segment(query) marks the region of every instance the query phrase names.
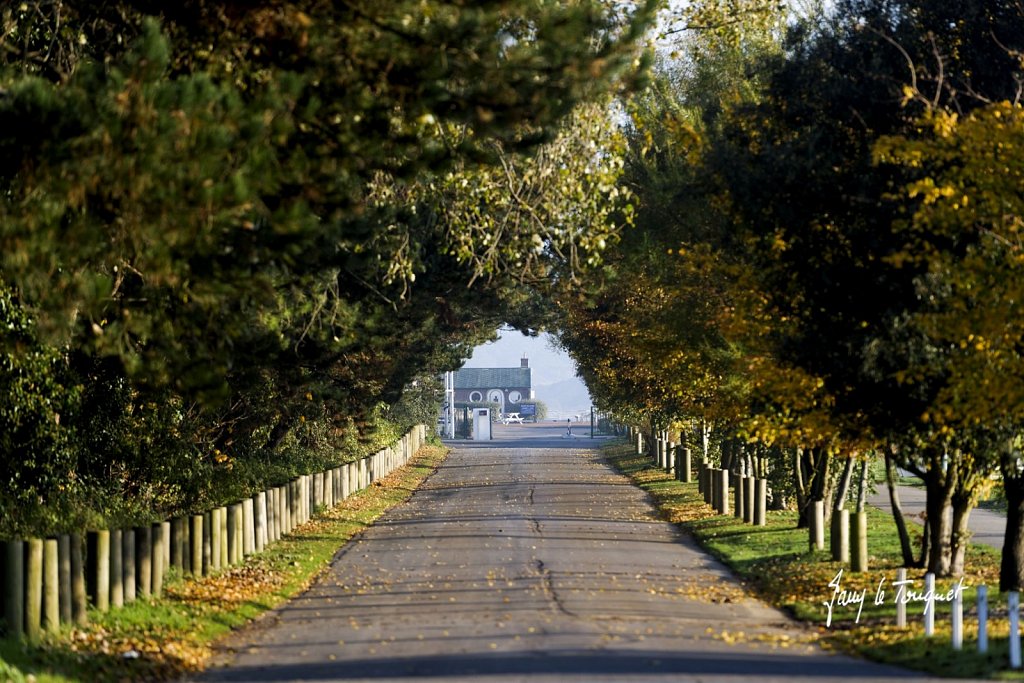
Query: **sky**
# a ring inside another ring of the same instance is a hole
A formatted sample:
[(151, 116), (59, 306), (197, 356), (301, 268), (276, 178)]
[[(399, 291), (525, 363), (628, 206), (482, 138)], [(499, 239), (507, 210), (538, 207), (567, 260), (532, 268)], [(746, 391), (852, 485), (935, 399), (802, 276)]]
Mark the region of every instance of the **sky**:
[(537, 398), (549, 404), (549, 412), (566, 411), (576, 412), (584, 408), (589, 408), (589, 398), (584, 384), (576, 377), (574, 363), (564, 351), (555, 347), (550, 336), (546, 334), (535, 337), (528, 337), (515, 330), (504, 328), (499, 331), (500, 337), (498, 341), (476, 347), (473, 354), (463, 367), (485, 367), (489, 368), (520, 367), (520, 359), (526, 354), (532, 369), (532, 382)]

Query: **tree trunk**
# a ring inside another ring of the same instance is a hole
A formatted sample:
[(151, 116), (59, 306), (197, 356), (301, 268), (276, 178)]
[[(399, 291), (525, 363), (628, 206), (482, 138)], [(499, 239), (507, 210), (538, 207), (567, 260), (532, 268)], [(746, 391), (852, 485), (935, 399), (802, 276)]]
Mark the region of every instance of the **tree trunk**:
[(1015, 458), (1011, 460), (1012, 469), (1007, 466), (1008, 456), (1003, 456), (1003, 472), (1005, 493), (1007, 501), (1007, 520), (1000, 569), (1000, 584), (999, 588), (1001, 592), (1024, 590), (1024, 478), (1017, 471)]
[(974, 506), (973, 502), (954, 501), (952, 516), (951, 554), (951, 575), (958, 577), (964, 575), (966, 550), (969, 544), (970, 534), (968, 527), (970, 514)]
[(859, 475), (858, 492), (856, 510), (859, 513), (865, 510), (867, 490), (868, 472), (869, 459), (864, 459), (861, 463), (861, 467)]
[(843, 472), (833, 502), (832, 509), (833, 513), (838, 512), (844, 509), (846, 500), (847, 499), (852, 478), (852, 474), (855, 458), (851, 455), (846, 458)]
[(793, 463), (795, 478), (795, 490), (798, 515), (798, 519), (797, 528), (807, 528), (809, 524), (808, 508), (809, 492), (809, 487), (806, 479), (804, 465), (804, 453), (802, 449), (798, 448), (794, 448), (793, 453)]
[(926, 483), (927, 496), (926, 505), (926, 513), (929, 524), (929, 551), (927, 569), (937, 577), (949, 577), (952, 571), (952, 517), (951, 502), (953, 483), (949, 481), (943, 482), (943, 478), (948, 480), (955, 478), (955, 469), (951, 468), (944, 478), (938, 472), (930, 471)]
[(899, 537), (904, 567), (916, 567), (921, 566), (914, 557), (913, 550), (898, 494), (898, 481), (896, 475), (896, 468), (890, 451), (886, 450), (885, 456), (886, 478), (892, 511)]

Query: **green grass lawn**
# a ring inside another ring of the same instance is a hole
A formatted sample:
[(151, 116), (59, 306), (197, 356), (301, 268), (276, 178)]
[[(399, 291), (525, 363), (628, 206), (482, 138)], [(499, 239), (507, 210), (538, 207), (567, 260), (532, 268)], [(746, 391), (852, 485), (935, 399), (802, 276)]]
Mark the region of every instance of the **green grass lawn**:
[(261, 554), (248, 557), (245, 563), (195, 582), (170, 576), (162, 599), (139, 600), (123, 608), (105, 613), (90, 611), (90, 624), (85, 627), (66, 627), (33, 646), (18, 640), (0, 640), (0, 683), (21, 683), (31, 676), (39, 683), (153, 680), (167, 680), (200, 671), (212, 654), (212, 644), (226, 633), (303, 591), (325, 569), (339, 548), (387, 510), (408, 498), (423, 480), (436, 469), (447, 453), (447, 449), (426, 445), (409, 465), (395, 472), (294, 531)]
[[(895, 589), (890, 585), (902, 563), (898, 537), (891, 514), (869, 508), (869, 571), (858, 575), (832, 559), (827, 551), (809, 551), (808, 530), (797, 528), (795, 511), (769, 511), (766, 527), (754, 527), (734, 517), (717, 515), (703, 500), (696, 483), (683, 484), (652, 465), (649, 459), (635, 454), (631, 444), (608, 445), (604, 452), (610, 463), (649, 493), (665, 518), (687, 530), (701, 545), (732, 568), (760, 598), (811, 625), (820, 645), (852, 652), (873, 659), (946, 676), (1024, 679), (1024, 672), (1008, 670), (1006, 598), (997, 593), (999, 552), (987, 546), (973, 545), (968, 550), (964, 597), (964, 646), (961, 652), (952, 651), (948, 603), (937, 603), (935, 636), (925, 638), (921, 603), (907, 604), (908, 628), (896, 629)], [(976, 650), (977, 625), (974, 617), (977, 585), (989, 585), (989, 654), (980, 656)], [(827, 607), (834, 590), (828, 585), (842, 569), (841, 588), (865, 592), (866, 600), (858, 622), (856, 605), (834, 605), (832, 627), (826, 628)], [(915, 590), (924, 591), (923, 569), (909, 569), (908, 578), (916, 580)], [(948, 590), (955, 582), (941, 579), (935, 589)], [(880, 605), (873, 604), (880, 585), (884, 593)], [(920, 527), (909, 524), (911, 533), (920, 538)]]

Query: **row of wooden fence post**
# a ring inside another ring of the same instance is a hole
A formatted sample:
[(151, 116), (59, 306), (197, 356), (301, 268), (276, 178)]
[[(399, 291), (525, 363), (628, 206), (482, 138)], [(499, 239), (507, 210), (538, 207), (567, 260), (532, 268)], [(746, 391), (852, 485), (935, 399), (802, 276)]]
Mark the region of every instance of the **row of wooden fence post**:
[(326, 471), (305, 475), (235, 503), (204, 512), (126, 529), (104, 529), (43, 539), (13, 539), (2, 542), (0, 608), (5, 634), (38, 639), (44, 631), (56, 631), (61, 624), (86, 623), (88, 605), (103, 612), (149, 596), (160, 597), (167, 572), (173, 567), (180, 575), (200, 577), (243, 562), (246, 557), (261, 551), (307, 521), (319, 510), (330, 508), (408, 462), (426, 440), (426, 428), (419, 424), (390, 448)]

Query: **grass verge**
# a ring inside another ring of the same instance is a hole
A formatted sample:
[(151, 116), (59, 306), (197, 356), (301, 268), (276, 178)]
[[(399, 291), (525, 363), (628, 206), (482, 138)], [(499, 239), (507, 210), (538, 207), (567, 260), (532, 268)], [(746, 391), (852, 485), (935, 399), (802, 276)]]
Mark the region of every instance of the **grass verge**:
[(213, 643), (221, 636), (304, 591), (326, 567), (342, 545), (389, 509), (407, 499), (444, 459), (448, 449), (425, 445), (412, 462), (299, 528), (259, 555), (250, 556), (245, 563), (198, 581), (170, 578), (162, 599), (139, 600), (119, 610), (103, 613), (91, 611), (88, 627), (66, 627), (35, 646), (14, 640), (0, 640), (0, 682), (64, 683), (94, 681), (167, 680), (200, 671), (211, 656)]
[[(837, 649), (880, 661), (943, 676), (1024, 680), (1024, 672), (1009, 670), (1006, 596), (997, 593), (1000, 552), (987, 546), (973, 545), (968, 550), (964, 597), (965, 608), (963, 650), (952, 650), (949, 604), (937, 603), (934, 637), (924, 637), (923, 602), (907, 604), (908, 628), (896, 628), (895, 590), (891, 585), (902, 562), (898, 537), (892, 515), (873, 508), (869, 510), (869, 572), (854, 575), (840, 563), (832, 561), (827, 551), (809, 551), (808, 530), (797, 528), (795, 511), (770, 511), (765, 527), (754, 527), (734, 517), (717, 515), (704, 501), (696, 483), (684, 484), (652, 465), (650, 459), (636, 454), (631, 444), (614, 443), (604, 447), (604, 454), (611, 464), (649, 494), (664, 517), (690, 533), (705, 548), (733, 569), (762, 600), (782, 609), (809, 625), (814, 637), (823, 647)], [(977, 653), (976, 587), (989, 585), (989, 652), (984, 655)], [(827, 606), (835, 591), (829, 585), (842, 569), (841, 589), (866, 592), (863, 609), (858, 618), (858, 605), (833, 605), (832, 625), (826, 628)], [(923, 570), (908, 570), (908, 578), (915, 580), (914, 590), (924, 593)], [(954, 581), (936, 581), (936, 592), (949, 590)], [(880, 587), (883, 593), (879, 604), (875, 604)], [(920, 535), (919, 527), (911, 526), (911, 532)]]

